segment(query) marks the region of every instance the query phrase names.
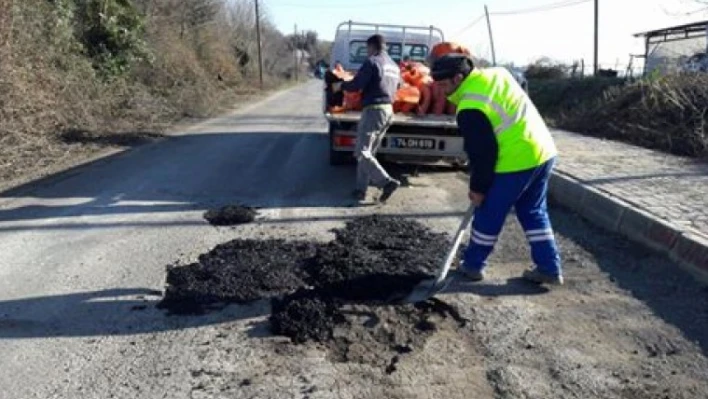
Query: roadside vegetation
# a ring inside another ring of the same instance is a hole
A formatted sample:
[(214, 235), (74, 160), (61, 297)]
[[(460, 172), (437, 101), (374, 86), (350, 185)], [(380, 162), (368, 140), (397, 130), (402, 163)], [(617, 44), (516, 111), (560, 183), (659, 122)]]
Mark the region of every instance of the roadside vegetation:
[[(183, 119), (209, 116), (260, 93), (255, 14), (252, 1), (239, 0), (0, 0), (0, 182), (22, 175), (28, 170), (60, 163), (108, 145), (128, 145), (150, 139), (171, 123)], [(292, 50), (299, 48), (321, 58), (326, 57), (327, 43), (321, 43), (314, 32), (285, 36), (268, 19), (267, 10), (262, 10), (261, 27), (263, 48), (264, 90), (275, 89), (290, 81), (296, 69)], [(301, 78), (308, 65), (302, 65)]]
[(572, 78), (567, 75), (566, 69), (559, 66), (550, 70), (531, 69), (528, 75), (530, 95), (551, 126), (588, 135), (625, 142), (678, 155), (708, 159), (708, 133), (706, 129), (708, 118), (708, 75), (703, 73), (689, 73), (677, 75), (653, 76), (634, 81), (610, 77), (584, 78)]

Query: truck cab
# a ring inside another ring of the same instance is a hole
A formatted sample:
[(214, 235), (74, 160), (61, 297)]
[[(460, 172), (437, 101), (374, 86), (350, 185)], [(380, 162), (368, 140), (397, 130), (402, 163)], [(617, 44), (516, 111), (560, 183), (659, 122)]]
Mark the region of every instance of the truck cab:
[[(454, 115), (421, 115), (396, 113), (377, 154), (380, 158), (396, 162), (406, 162), (430, 164), (439, 163), (466, 164), (466, 158), (462, 138), (459, 133)], [(392, 59), (399, 63), (404, 60), (426, 62), (433, 46), (444, 41), (443, 31), (433, 26), (424, 27), (353, 22), (349, 21), (338, 25), (333, 45), (330, 65), (341, 64), (345, 70), (356, 72), (367, 58), (366, 43), (367, 38), (377, 33), (383, 35), (387, 44), (387, 50)], [(353, 154), (356, 138), (357, 124), (361, 117), (361, 112), (351, 111), (340, 113), (332, 113), (328, 111), (325, 97), (323, 94), (323, 106), (324, 114), (329, 123), (330, 149), (330, 164), (335, 165), (348, 164), (354, 161)]]

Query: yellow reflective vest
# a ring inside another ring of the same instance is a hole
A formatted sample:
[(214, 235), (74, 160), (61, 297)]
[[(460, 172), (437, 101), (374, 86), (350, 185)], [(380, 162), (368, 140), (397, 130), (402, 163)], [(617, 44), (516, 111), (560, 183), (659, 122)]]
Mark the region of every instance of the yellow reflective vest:
[(557, 155), (557, 150), (552, 137), (540, 114), (527, 95), (508, 70), (504, 68), (474, 69), (451, 96), (447, 98), (457, 106), (457, 113), (467, 109), (474, 109), (483, 112), (490, 121), (495, 132), (498, 145), (498, 157), (495, 173), (509, 173), (532, 169), (541, 165)]

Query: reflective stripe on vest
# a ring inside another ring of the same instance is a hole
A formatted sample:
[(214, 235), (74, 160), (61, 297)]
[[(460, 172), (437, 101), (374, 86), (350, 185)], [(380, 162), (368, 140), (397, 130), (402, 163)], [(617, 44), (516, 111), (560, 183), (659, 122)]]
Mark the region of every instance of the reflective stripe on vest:
[(476, 101), (485, 103), (494, 109), (494, 111), (502, 118), (502, 124), (494, 128), (496, 134), (498, 134), (505, 131), (526, 116), (526, 104), (522, 104), (517, 111), (510, 115), (501, 105), (496, 103), (492, 98), (492, 97), (479, 94), (469, 93), (463, 94), (463, 99)]
[(543, 164), (556, 155), (557, 151), (551, 135), (537, 110), (526, 94), (509, 72), (502, 68), (490, 68), (473, 71), (449, 98), (457, 107), (458, 113), (466, 109), (474, 109), (482, 111), (492, 124), (497, 139), (499, 155), (495, 171), (499, 173), (508, 173), (531, 169)]

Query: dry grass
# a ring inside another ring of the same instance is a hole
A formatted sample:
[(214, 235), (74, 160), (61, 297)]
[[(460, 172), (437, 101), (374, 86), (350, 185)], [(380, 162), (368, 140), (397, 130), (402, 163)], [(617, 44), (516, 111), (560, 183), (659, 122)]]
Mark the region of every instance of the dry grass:
[[(617, 80), (591, 79), (576, 81), (567, 81), (561, 85), (557, 83), (546, 83), (555, 87), (537, 88), (532, 93), (542, 111), (556, 127), (590, 135), (621, 141), (674, 154), (708, 159), (708, 133), (706, 129), (708, 118), (708, 74), (682, 74), (624, 84)], [(548, 97), (557, 99), (549, 102)]]
[[(33, 171), (90, 155), (103, 148), (128, 145), (134, 142), (129, 139), (114, 139), (116, 135), (140, 132), (160, 132), (179, 119), (205, 117), (232, 107), (235, 103), (259, 93), (251, 72), (240, 69), (231, 46), (232, 35), (229, 30), (236, 21), (213, 23), (184, 32), (156, 15), (147, 20), (146, 41), (153, 56), (152, 62), (140, 62), (127, 74), (109, 79), (100, 77), (74, 37), (72, 27), (63, 25), (54, 3), (43, 0), (0, 0), (0, 184)], [(267, 75), (269, 89), (284, 83), (279, 76)], [(78, 140), (66, 132), (87, 132), (88, 140)], [(106, 140), (95, 139), (102, 135), (110, 138)]]

